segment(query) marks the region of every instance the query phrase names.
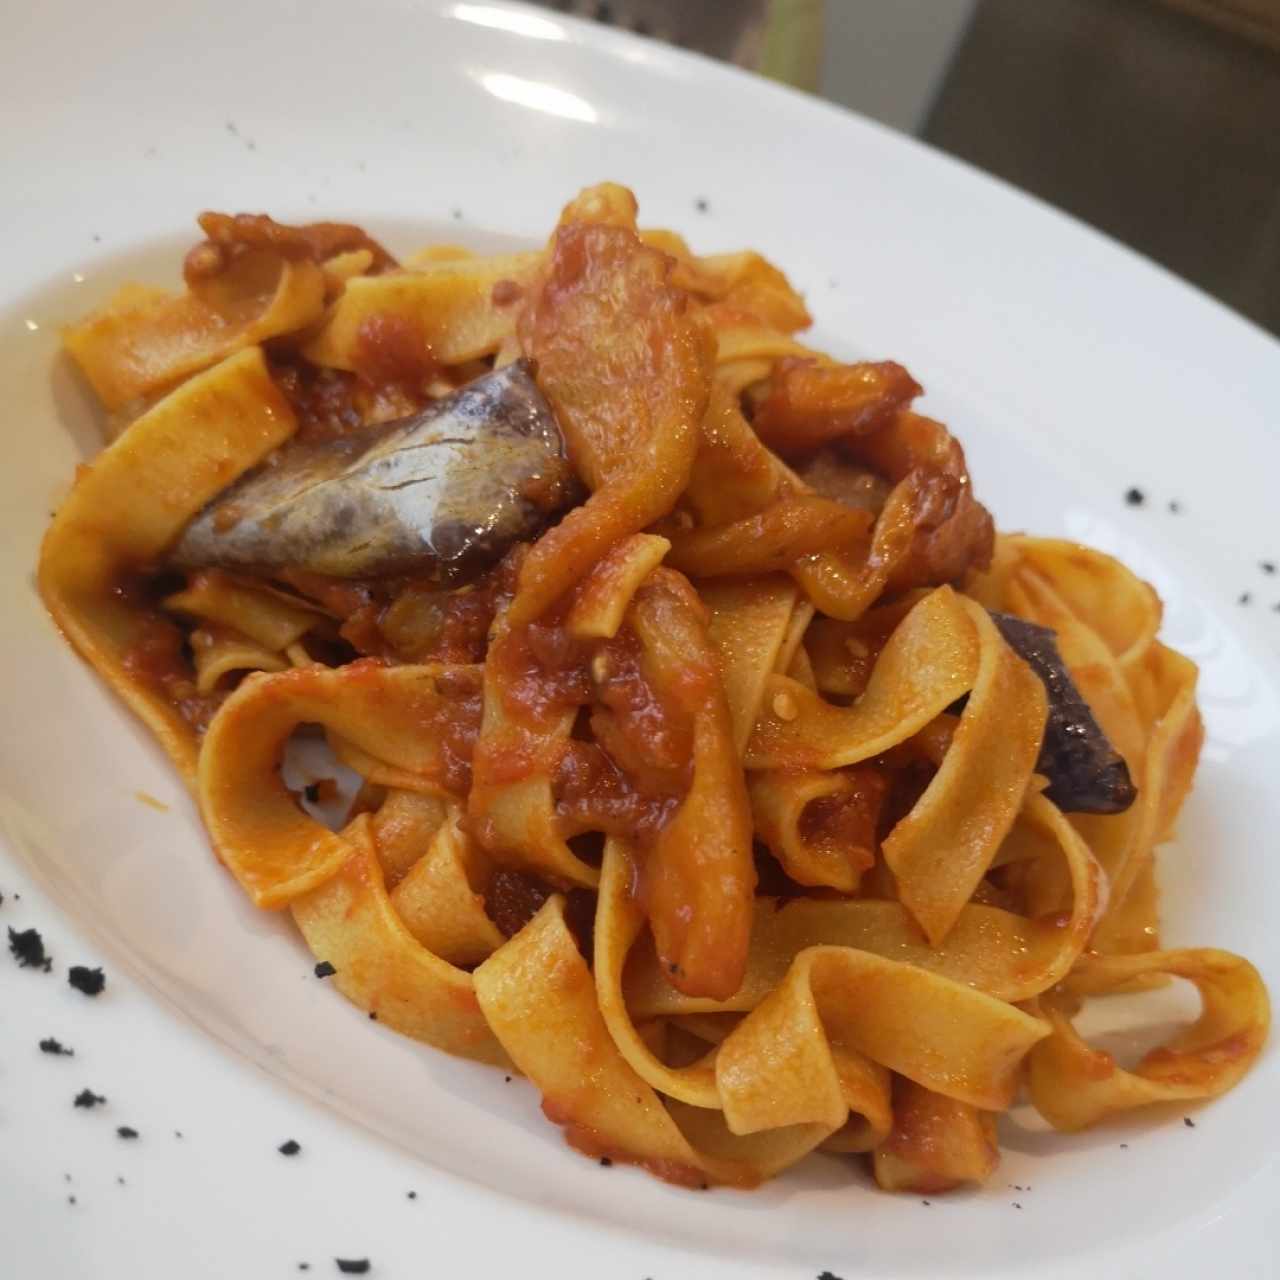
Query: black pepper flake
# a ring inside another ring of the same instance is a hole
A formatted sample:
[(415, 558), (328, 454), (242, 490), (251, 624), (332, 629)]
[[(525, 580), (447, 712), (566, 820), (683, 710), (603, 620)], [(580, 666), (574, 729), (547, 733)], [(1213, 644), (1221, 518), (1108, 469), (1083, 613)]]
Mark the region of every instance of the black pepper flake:
[(287, 1157), (291, 1157), (296, 1155), (302, 1150), (300, 1145), (296, 1140), (290, 1139), (280, 1145), (277, 1149), (279, 1153)]
[(320, 794), (320, 790), (318, 782), (314, 782), (304, 786), (304, 796), (308, 803), (315, 804), (319, 802)]
[(64, 1172), (64, 1179), (67, 1183), (71, 1183), (73, 1181), (72, 1176), (69, 1172)]
[(1277, 566), (1275, 562), (1266, 560), (1260, 562), (1259, 566), (1264, 574), (1271, 575), (1277, 574)]
[(709, 201), (704, 197), (700, 197), (695, 200), (695, 207), (698, 212), (703, 213), (707, 213), (709, 210)]
[(378, 1015), (376, 1011), (370, 1011), (368, 1015), (369, 1019), (374, 1021), (378, 1021)]
[(1168, 504), (1168, 510), (1173, 514), (1179, 514), (1182, 510), (1182, 506), (1180, 502), (1176, 500), (1170, 500)]
[(1194, 1121), (1188, 1116), (1184, 1116), (1183, 1121), (1185, 1127), (1192, 1128), (1196, 1127)]
[(1126, 503), (1131, 506), (1141, 506), (1145, 501), (1145, 495), (1139, 488), (1132, 487), (1124, 494)]
[[(2, 892), (0, 892), (0, 905), (3, 905), (4, 900), (4, 896)], [(53, 513), (51, 513), (52, 518)]]
[(824, 1270), (817, 1278), (817, 1280), (842, 1280), (842, 1278), (827, 1270)]
[(74, 1050), (52, 1037), (39, 1040), (39, 1048), (42, 1053), (59, 1056), (74, 1056)]
[(371, 1266), (369, 1259), (349, 1259), (335, 1258), (335, 1262), (339, 1271), (344, 1274), (366, 1274), (370, 1272)]
[(1251, 592), (1245, 591), (1238, 597), (1238, 604), (1242, 606), (1246, 606), (1250, 604), (1252, 600)]
[(48, 973), (51, 969), (52, 959), (46, 954), (42, 937), (38, 930), (34, 928), (18, 931), (9, 926), (8, 931), (9, 950), (21, 968), (39, 968)]
[(408, 1200), (415, 1200), (417, 1197), (417, 1193), (415, 1190), (411, 1190), (406, 1193)]
[(73, 1206), (77, 1204), (77, 1197), (73, 1194), (67, 1197), (69, 1204)]
[(612, 1158), (605, 1156), (599, 1159), (600, 1166), (607, 1168), (612, 1167), (613, 1163)]
[(122, 1176), (118, 1175), (116, 1179), (117, 1184), (122, 1186), (126, 1185), (126, 1179)]
[(137, 1130), (129, 1126), (119, 1126), (116, 1131), (118, 1137), (124, 1140), (135, 1140), (140, 1136)]
[(511, 1075), (505, 1075), (504, 1078), (504, 1083), (510, 1083), (513, 1078)]
[(1122, 1150), (1128, 1150), (1128, 1143), (1120, 1143), (1118, 1147)]
[(1023, 1209), (1021, 1203), (1017, 1202), (1012, 1202), (1014, 1208), (1019, 1210)]
[(91, 1109), (100, 1104), (105, 1104), (107, 1100), (105, 1096), (96, 1094), (86, 1087), (74, 1097), (73, 1104), (75, 1108)]
[(314, 974), (316, 978), (323, 979), (334, 975), (337, 971), (335, 967), (328, 961), (323, 961), (316, 964), (314, 968)]
[(87, 996), (96, 997), (105, 989), (105, 976), (102, 967), (92, 968), (77, 965), (70, 968), (68, 975), (68, 981), (71, 986)]
[(926, 1207), (931, 1207), (931, 1202), (927, 1199), (922, 1199), (921, 1203)]

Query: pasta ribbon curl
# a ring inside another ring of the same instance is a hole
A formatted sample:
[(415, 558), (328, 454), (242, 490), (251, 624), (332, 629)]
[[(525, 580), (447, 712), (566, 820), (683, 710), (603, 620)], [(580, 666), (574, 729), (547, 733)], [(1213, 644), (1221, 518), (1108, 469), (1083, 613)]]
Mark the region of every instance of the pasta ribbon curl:
[[(1045, 996), (1040, 1004), (1052, 1027), (1053, 1034), (1031, 1052), (1027, 1082), (1033, 1103), (1056, 1129), (1079, 1130), (1113, 1113), (1152, 1104), (1215, 1097), (1236, 1085), (1259, 1055), (1270, 1026), (1270, 1003), (1259, 973), (1248, 961), (1225, 951), (1193, 948), (1128, 956), (1090, 957), (1079, 964), (1063, 988)], [(1203, 1005), (1199, 1019), (1165, 1046), (1150, 1051), (1132, 1071), (1121, 1069), (1109, 1053), (1090, 1048), (1070, 1022), (1080, 998), (1116, 990), (1152, 973), (1182, 978), (1197, 986)]]

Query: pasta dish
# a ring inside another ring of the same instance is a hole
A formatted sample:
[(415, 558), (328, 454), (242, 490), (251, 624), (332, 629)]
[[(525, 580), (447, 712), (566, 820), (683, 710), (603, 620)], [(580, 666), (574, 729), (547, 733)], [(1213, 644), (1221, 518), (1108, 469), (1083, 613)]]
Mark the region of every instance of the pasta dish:
[[(673, 231), (641, 229), (630, 191), (604, 183), (571, 200), (544, 247), (492, 257), (438, 244), (399, 262), (357, 226), (204, 213), (179, 293), (131, 285), (65, 333), (65, 345), (104, 408), (105, 449), (79, 471), (43, 542), (38, 585), (65, 637), (152, 732), (194, 792), (216, 856), (259, 908), (289, 911), (329, 981), (370, 1017), (428, 1045), (527, 1076), (574, 1148), (690, 1186), (758, 1184), (817, 1150), (864, 1157), (880, 1188), (934, 1192), (987, 1179), (999, 1160), (996, 1121), (1022, 1091), (1055, 1129), (1077, 1130), (1136, 1107), (1217, 1096), (1242, 1079), (1266, 1040), (1269, 998), (1252, 964), (1223, 950), (1162, 947), (1154, 860), (1190, 788), (1202, 739), (1194, 664), (1160, 642), (1157, 594), (1112, 557), (1063, 541), (996, 532), (950, 431), (912, 408), (922, 389), (899, 363), (837, 361), (801, 341), (809, 311), (781, 271), (755, 251), (699, 256)], [(1089, 1000), (1176, 979), (1199, 988), (1200, 1018), (1129, 1069), (1083, 1039), (1074, 1022)], [(330, 778), (291, 790), (281, 765), (295, 735), (320, 737), (357, 789), (337, 803)]]

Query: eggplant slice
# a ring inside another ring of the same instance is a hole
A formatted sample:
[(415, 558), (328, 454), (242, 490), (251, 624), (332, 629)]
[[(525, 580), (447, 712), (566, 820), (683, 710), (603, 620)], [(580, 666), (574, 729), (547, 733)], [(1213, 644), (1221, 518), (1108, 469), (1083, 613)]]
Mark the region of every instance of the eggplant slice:
[(1128, 810), (1138, 795), (1127, 765), (1103, 732), (1063, 663), (1056, 644), (1055, 631), (1002, 612), (989, 611), (1006, 642), (1025, 660), (1045, 686), (1049, 700), (1049, 712), (1037, 771), (1051, 780), (1045, 795), (1064, 812), (1115, 814)]
[(516, 542), (532, 539), (557, 515), (580, 499), (581, 493), (552, 410), (535, 384), (531, 362), (522, 359), (478, 378), (412, 416), (323, 444), (291, 443), (210, 503), (186, 528), (169, 559), (181, 568), (217, 567), (266, 572), (288, 567), (347, 579), (413, 572), (453, 585), (495, 562)]

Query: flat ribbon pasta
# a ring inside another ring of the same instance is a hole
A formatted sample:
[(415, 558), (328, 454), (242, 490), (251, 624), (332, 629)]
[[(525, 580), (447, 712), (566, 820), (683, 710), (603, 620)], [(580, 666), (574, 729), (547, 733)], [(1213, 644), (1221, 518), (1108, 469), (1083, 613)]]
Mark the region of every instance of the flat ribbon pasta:
[(191, 291), (178, 295), (132, 285), (123, 287), (102, 310), (64, 332), (64, 342), (107, 409), (117, 410), (142, 397), (151, 397), (236, 352), (282, 334), (305, 328), (321, 318), (325, 291), (324, 273), (312, 261), (288, 259), (268, 249), (246, 254), (228, 271), (216, 305)]
[(663, 1179), (687, 1186), (704, 1186), (712, 1181), (750, 1187), (803, 1157), (826, 1136), (823, 1125), (777, 1130), (743, 1140), (727, 1133), (715, 1116), (706, 1119), (664, 1106), (653, 1090), (631, 1069), (611, 1039), (597, 1003), (595, 983), (564, 921), (564, 900), (556, 894), (520, 933), (474, 972), (475, 990), (488, 1023), (517, 1066), (542, 1091), (544, 1114), (565, 1129), (569, 1143), (589, 1155), (636, 1163)]
[(978, 665), (969, 699), (939, 770), (918, 802), (884, 840), (883, 855), (897, 882), (900, 897), (935, 945), (943, 939), (976, 888), (1019, 811), (1039, 754), (1047, 713), (1047, 696), (1043, 684), (1002, 640), (987, 612), (969, 602), (966, 612), (979, 637)]
[(264, 646), (236, 632), (220, 627), (194, 629), (189, 638), (196, 677), (196, 690), (202, 694), (211, 694), (225, 676), (246, 671), (279, 671), (289, 668), (290, 662), (276, 650)]
[(504, 284), (514, 303), (528, 288), (541, 261), (541, 253), (524, 253), (486, 257), (471, 257), (420, 262), (414, 269), (349, 280), (327, 317), (323, 328), (303, 348), (303, 354), (316, 364), (346, 370), (360, 370), (368, 360), (367, 347), (379, 324), (390, 317), (440, 364), (457, 364), (495, 353), (515, 329), (516, 305), (495, 303), (495, 287)]
[(430, 953), (416, 941), (398, 917), (386, 893), (375, 849), (371, 817), (359, 816), (341, 835), (333, 835), (344, 856), (318, 886), (296, 896), (291, 903), (294, 919), (316, 958), (334, 966), (333, 982), (346, 997), (392, 1029), (453, 1054), (500, 1066), (508, 1060), (483, 1017), (471, 975)]
[(832, 769), (869, 759), (906, 740), (972, 688), (978, 669), (980, 642), (963, 603), (951, 589), (941, 587), (913, 608), (887, 642), (861, 700), (849, 708), (829, 704), (795, 681), (776, 674), (767, 681), (763, 709), (747, 747), (746, 762), (748, 769)]
[(779, 983), (798, 954), (815, 945), (852, 947), (933, 972), (1012, 1003), (1029, 1000), (1065, 978), (1085, 948), (1102, 906), (1105, 883), (1092, 853), (1061, 813), (1040, 794), (1029, 795), (1010, 839), (1035, 839), (1037, 846), (1062, 859), (1074, 898), (1066, 915), (1031, 918), (997, 907), (972, 902), (964, 907), (943, 943), (931, 946), (909, 912), (900, 902), (874, 899), (757, 899), (747, 969), (742, 985), (730, 999), (721, 1002), (685, 997), (670, 987), (650, 949), (642, 941), (626, 974), (626, 1003), (634, 1018), (642, 1020), (694, 1013), (750, 1011)]
[(187, 381), (138, 419), (78, 475), (76, 484), (54, 518), (42, 545), (38, 579), (43, 600), (64, 634), (156, 736), (186, 780), (193, 780), (196, 770), (197, 740), (193, 728), (134, 658), (156, 630), (157, 619), (129, 605), (116, 591), (123, 573), (154, 563), (178, 536), (188, 521), (212, 498), (293, 434), (297, 420), (271, 380), (260, 349), (251, 347)]
[[(252, 674), (225, 702), (206, 735), (199, 763), (199, 795), (201, 810), (216, 852), (259, 907), (280, 907), (329, 878), (350, 854), (347, 842), (302, 811), (279, 777), (278, 768), (288, 738), (301, 723), (318, 723), (407, 774), (447, 789), (449, 778), (449, 749), (441, 730), (452, 720), (466, 715), (464, 697), (475, 682), (475, 672), (438, 666), (388, 666), (368, 659), (336, 669), (313, 666), (272, 674)], [(449, 695), (449, 686), (461, 683), (463, 698)]]
[[(1112, 1113), (1154, 1103), (1214, 1097), (1236, 1085), (1260, 1053), (1271, 1022), (1267, 992), (1256, 969), (1247, 960), (1220, 950), (1197, 949), (1092, 958), (1079, 964), (1064, 991), (1045, 996), (1041, 1004), (1054, 1033), (1032, 1051), (1028, 1065), (1028, 1084), (1033, 1103), (1056, 1129), (1081, 1129)], [(1089, 1048), (1069, 1021), (1077, 997), (1101, 994), (1149, 974), (1164, 974), (1189, 980), (1198, 988), (1203, 1006), (1199, 1019), (1165, 1046), (1149, 1052), (1131, 1072), (1121, 1069), (1110, 1054)]]

